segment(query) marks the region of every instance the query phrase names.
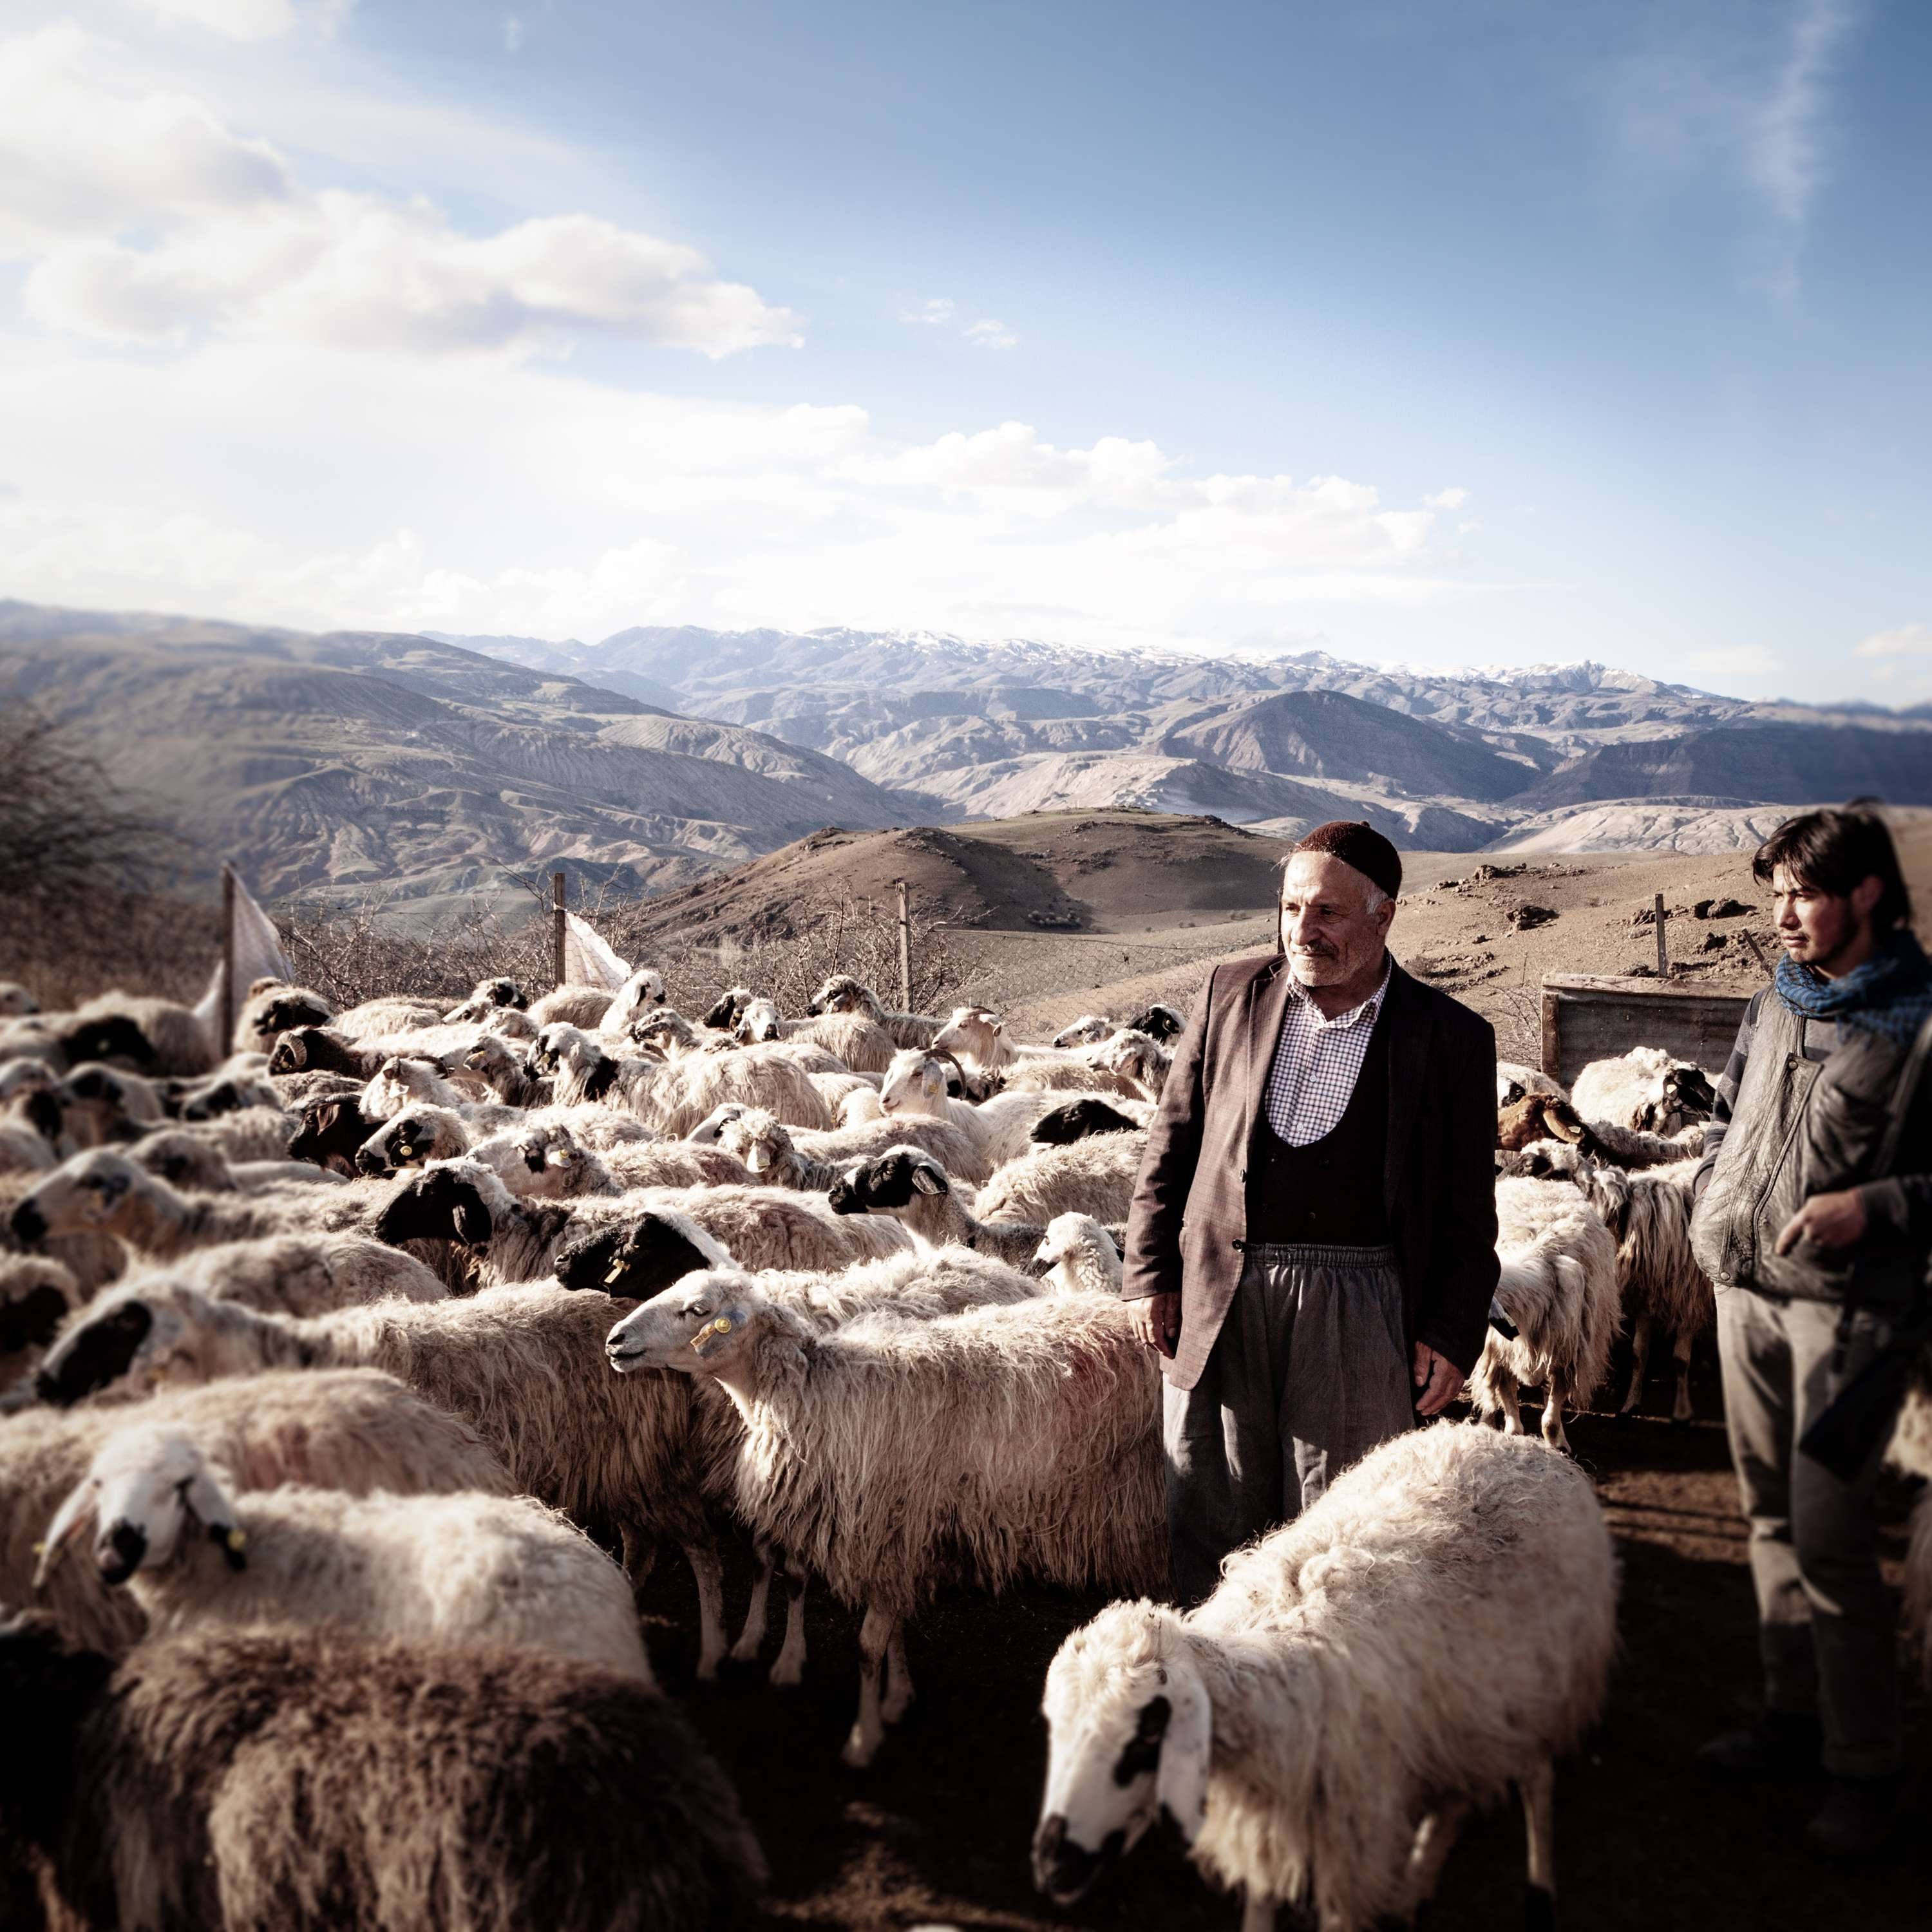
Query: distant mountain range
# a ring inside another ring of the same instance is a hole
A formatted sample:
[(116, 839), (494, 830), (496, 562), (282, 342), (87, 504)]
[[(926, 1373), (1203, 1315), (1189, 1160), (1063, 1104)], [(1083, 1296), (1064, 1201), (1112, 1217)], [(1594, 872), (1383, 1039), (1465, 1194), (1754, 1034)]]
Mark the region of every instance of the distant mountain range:
[(1872, 793), (1899, 804), (1932, 805), (1932, 716), (1754, 704), (1587, 664), (1451, 672), (1354, 664), (1321, 652), (1216, 658), (1082, 651), (1021, 640), (982, 645), (944, 635), (638, 628), (591, 644), (523, 638), (358, 632), (315, 635), (176, 617), (92, 614), (0, 602), (0, 698), (31, 698), (82, 732), (125, 788), (151, 800), (212, 865), (231, 856), (265, 893), (386, 892), (424, 910), (557, 863), (621, 892), (665, 890), (771, 852), (828, 824), (860, 832), (1065, 808), (1207, 814), (1279, 837), (1329, 816), (1366, 817), (1406, 847), (1466, 851), (1497, 845), (1723, 850), (1757, 842), (1768, 808)]

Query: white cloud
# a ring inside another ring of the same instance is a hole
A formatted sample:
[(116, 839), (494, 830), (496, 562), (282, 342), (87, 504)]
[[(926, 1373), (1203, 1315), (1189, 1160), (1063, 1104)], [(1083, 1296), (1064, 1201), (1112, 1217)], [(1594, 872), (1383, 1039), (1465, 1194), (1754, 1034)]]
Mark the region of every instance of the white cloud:
[(1434, 494), (1425, 495), (1422, 500), (1425, 506), (1432, 509), (1452, 511), (1461, 508), (1468, 500), (1469, 493), (1466, 488), (1456, 485)]
[(1932, 655), (1932, 624), (1913, 622), (1882, 631), (1866, 638), (1855, 647), (1854, 655), (1861, 658), (1886, 658), (1904, 656)]
[(902, 323), (926, 326), (940, 326), (951, 320), (956, 305), (950, 298), (931, 298), (911, 306), (900, 308), (897, 319)]
[(986, 319), (973, 322), (962, 332), (963, 337), (974, 346), (992, 350), (1010, 350), (1017, 346), (1018, 337), (1009, 331), (1004, 323), (994, 319)]
[(169, 22), (184, 22), (237, 40), (253, 41), (277, 38), (291, 31), (296, 24), (296, 12), (290, 0), (136, 0), (140, 8)]
[(334, 190), (303, 192), (272, 145), (235, 136), (199, 100), (163, 92), (128, 95), (96, 85), (85, 72), (88, 44), (74, 31), (58, 28), (0, 45), (0, 242), (32, 262), (24, 286), (26, 312), (44, 326), (110, 340), (166, 344), (206, 329), (375, 349), (529, 350), (591, 333), (722, 356), (757, 345), (799, 342), (799, 319), (745, 285), (718, 279), (698, 251), (582, 213), (539, 217), (481, 238), (460, 233), (429, 202)]

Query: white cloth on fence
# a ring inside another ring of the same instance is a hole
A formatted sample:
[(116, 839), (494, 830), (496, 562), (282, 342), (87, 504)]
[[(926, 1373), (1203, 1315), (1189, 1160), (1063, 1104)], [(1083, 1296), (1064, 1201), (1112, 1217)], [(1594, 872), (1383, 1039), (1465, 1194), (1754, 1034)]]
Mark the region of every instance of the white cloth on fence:
[(617, 955), (592, 927), (574, 914), (566, 912), (563, 950), (564, 983), (605, 987), (614, 991), (622, 987), (632, 975), (631, 964)]
[[(257, 979), (270, 978), (292, 982), (295, 970), (282, 946), (280, 934), (274, 924), (237, 877), (233, 881), (232, 948), (238, 988), (233, 1006), (237, 1015), (250, 986)], [(218, 1036), (224, 1002), (224, 980), (227, 959), (218, 958), (208, 990), (194, 1011), (212, 1039)], [(222, 1044), (220, 1054), (232, 1050), (232, 1044)]]

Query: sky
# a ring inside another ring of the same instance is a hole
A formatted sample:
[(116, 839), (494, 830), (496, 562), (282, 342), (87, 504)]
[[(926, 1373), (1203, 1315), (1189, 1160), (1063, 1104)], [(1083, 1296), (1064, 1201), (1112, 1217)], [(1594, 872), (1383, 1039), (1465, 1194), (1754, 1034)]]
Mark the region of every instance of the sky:
[(92, 608), (171, 610), (263, 623), (596, 638), (636, 623), (937, 630), (1108, 649), (1300, 650), (1437, 668), (1586, 658), (1744, 696), (1916, 704), (1932, 698), (1931, 8), (1912, 0), (1354, 0), (1352, 4), (827, 0), (520, 0), (511, 8), (440, 0), (10, 0), (0, 15), (0, 595)]

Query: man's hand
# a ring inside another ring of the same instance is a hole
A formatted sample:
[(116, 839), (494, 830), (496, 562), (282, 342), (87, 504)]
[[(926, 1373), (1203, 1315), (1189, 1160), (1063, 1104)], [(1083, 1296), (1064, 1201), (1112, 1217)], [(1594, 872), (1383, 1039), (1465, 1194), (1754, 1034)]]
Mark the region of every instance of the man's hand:
[(1832, 1250), (1850, 1246), (1861, 1239), (1866, 1231), (1867, 1217), (1861, 1190), (1854, 1189), (1816, 1196), (1805, 1202), (1786, 1223), (1777, 1238), (1776, 1252), (1781, 1256), (1790, 1252), (1802, 1238), (1808, 1238), (1818, 1246)]
[(1181, 1295), (1178, 1292), (1163, 1292), (1132, 1302), (1130, 1306), (1136, 1335), (1143, 1344), (1171, 1358), (1176, 1354), (1180, 1325)]
[(1447, 1359), (1423, 1342), (1417, 1341), (1414, 1348), (1413, 1380), (1419, 1392), (1415, 1405), (1418, 1414), (1429, 1418), (1441, 1412), (1461, 1391), (1466, 1378)]

